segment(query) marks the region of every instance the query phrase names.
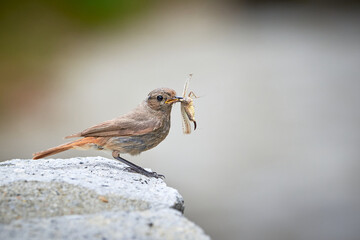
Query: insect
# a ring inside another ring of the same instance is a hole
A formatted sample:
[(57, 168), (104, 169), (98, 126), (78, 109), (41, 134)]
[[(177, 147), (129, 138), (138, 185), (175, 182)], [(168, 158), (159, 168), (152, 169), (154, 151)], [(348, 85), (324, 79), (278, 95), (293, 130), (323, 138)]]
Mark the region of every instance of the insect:
[(194, 130), (196, 130), (197, 124), (195, 118), (195, 109), (193, 103), (193, 99), (191, 98), (197, 98), (197, 97), (191, 90), (187, 96), (187, 93), (190, 79), (192, 78), (192, 74), (189, 74), (189, 77), (185, 83), (182, 96), (183, 98), (181, 101), (181, 105), (180, 105), (182, 117), (182, 121), (183, 131), (184, 134), (190, 134), (191, 132), (191, 126), (190, 122), (191, 120), (194, 124)]

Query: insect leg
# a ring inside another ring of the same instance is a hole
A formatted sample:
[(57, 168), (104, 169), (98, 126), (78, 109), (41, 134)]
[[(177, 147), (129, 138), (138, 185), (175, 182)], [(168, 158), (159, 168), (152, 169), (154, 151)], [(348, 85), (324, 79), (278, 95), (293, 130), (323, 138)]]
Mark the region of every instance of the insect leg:
[(190, 91), (188, 95), (188, 97), (196, 98), (200, 98), (198, 97), (197, 97), (193, 91)]

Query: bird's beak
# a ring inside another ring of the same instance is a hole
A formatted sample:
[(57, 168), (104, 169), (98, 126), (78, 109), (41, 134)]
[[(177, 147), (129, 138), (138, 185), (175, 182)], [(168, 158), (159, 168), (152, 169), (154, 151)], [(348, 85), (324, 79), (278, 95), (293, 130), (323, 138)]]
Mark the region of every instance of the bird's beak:
[(175, 96), (174, 98), (166, 100), (165, 103), (168, 104), (175, 103), (176, 102), (180, 102), (183, 98), (184, 97), (179, 97)]

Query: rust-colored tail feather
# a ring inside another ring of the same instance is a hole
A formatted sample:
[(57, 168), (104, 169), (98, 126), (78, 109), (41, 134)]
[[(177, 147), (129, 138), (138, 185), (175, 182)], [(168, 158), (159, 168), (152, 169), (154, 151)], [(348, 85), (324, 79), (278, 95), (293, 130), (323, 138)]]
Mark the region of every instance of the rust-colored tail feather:
[(50, 148), (50, 149), (39, 152), (33, 154), (33, 159), (38, 159), (42, 158), (59, 153), (73, 148), (76, 147), (81, 147), (87, 144), (91, 143), (95, 143), (96, 139), (91, 137), (92, 138), (86, 137), (88, 138), (79, 139), (72, 142), (67, 143), (60, 145), (56, 147)]

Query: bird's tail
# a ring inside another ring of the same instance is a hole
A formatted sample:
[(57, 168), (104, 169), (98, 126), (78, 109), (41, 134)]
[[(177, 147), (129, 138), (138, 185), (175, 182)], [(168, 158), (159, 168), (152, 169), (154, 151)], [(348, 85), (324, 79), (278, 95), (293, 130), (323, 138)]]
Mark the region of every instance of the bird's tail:
[(87, 144), (96, 143), (96, 138), (92, 137), (87, 137), (85, 138), (79, 139), (71, 142), (60, 145), (56, 147), (50, 148), (50, 149), (39, 152), (33, 154), (33, 159), (38, 159), (42, 158), (59, 153), (73, 148), (87, 148), (85, 147), (89, 145)]

